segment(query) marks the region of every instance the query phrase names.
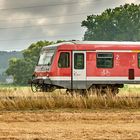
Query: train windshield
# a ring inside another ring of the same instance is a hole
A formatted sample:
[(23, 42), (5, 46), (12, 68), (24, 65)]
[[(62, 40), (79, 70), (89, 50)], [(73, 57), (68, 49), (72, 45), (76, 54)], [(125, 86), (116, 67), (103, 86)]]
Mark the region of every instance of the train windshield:
[(38, 65), (46, 65), (50, 66), (52, 63), (53, 58), (54, 54), (55, 51), (53, 50), (47, 50), (49, 51), (45, 51), (41, 52), (39, 60)]

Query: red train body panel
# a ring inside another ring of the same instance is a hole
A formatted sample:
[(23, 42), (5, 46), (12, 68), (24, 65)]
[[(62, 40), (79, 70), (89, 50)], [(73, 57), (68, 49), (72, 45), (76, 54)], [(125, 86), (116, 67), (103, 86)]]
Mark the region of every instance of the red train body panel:
[(46, 87), (49, 85), (49, 87), (54, 86), (59, 88), (74, 89), (88, 89), (94, 85), (114, 85), (131, 84), (140, 83), (140, 42), (98, 42), (76, 41), (73, 42), (66, 42), (49, 46), (44, 47), (41, 52), (39, 61), (36, 67), (35, 72), (35, 77), (33, 80), (34, 82), (42, 84)]

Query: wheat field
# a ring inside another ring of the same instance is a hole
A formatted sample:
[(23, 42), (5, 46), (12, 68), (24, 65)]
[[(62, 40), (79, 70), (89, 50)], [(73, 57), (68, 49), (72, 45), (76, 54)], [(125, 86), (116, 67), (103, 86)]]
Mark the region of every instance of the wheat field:
[(139, 140), (140, 138), (140, 87), (135, 85), (133, 86), (125, 86), (125, 88), (120, 90), (120, 93), (115, 97), (98, 97), (95, 95), (81, 96), (76, 94), (73, 96), (65, 94), (65, 90), (57, 90), (52, 93), (35, 93), (31, 92), (30, 88), (10, 87), (1, 87), (0, 90), (0, 139), (26, 139), (37, 140), (41, 139), (54, 140), (74, 140), (111, 139), (120, 139), (118, 140), (127, 139), (135, 139)]
[(34, 93), (29, 89), (31, 88), (1, 88), (0, 91), (0, 111), (5, 110), (9, 111), (14, 110), (35, 110), (63, 108), (92, 109), (108, 109), (112, 108), (123, 109), (139, 109), (140, 107), (140, 92), (139, 88), (133, 87), (134, 88), (129, 87), (125, 87), (125, 88), (121, 90), (119, 94), (115, 97), (109, 97), (96, 96), (96, 94), (91, 93), (86, 96), (82, 96), (75, 93), (72, 97), (72, 95), (67, 95), (64, 90), (56, 90), (55, 92), (51, 93)]

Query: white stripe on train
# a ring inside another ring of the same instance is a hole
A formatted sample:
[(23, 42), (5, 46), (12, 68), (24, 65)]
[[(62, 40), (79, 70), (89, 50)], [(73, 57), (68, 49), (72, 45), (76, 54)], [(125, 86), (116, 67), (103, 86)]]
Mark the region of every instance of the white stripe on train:
[[(85, 80), (90, 81), (140, 81), (140, 77), (135, 77), (135, 79), (133, 80), (129, 80), (128, 77), (87, 77), (87, 79)], [(67, 76), (69, 77), (65, 76), (58, 76), (54, 77), (38, 77), (38, 79), (48, 79), (48, 78), (53, 81), (70, 81), (71, 79), (71, 77)], [(78, 80), (76, 81), (82, 81), (80, 80), (76, 79)]]

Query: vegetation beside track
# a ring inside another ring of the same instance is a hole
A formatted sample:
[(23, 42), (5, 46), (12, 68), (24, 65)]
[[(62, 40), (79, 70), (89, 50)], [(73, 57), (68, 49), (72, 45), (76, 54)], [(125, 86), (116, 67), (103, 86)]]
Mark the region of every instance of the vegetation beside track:
[(2, 111), (7, 110), (5, 111), (18, 110), (38, 110), (59, 109), (64, 109), (68, 108), (79, 109), (139, 109), (140, 107), (140, 89), (137, 85), (137, 87), (125, 86), (125, 88), (121, 90), (119, 94), (115, 97), (98, 97), (94, 94), (93, 93), (89, 93), (89, 95), (85, 96), (77, 95), (76, 92), (73, 96), (71, 95), (67, 95), (64, 90), (58, 90), (52, 93), (34, 93), (27, 87), (6, 87), (0, 88), (0, 110)]

